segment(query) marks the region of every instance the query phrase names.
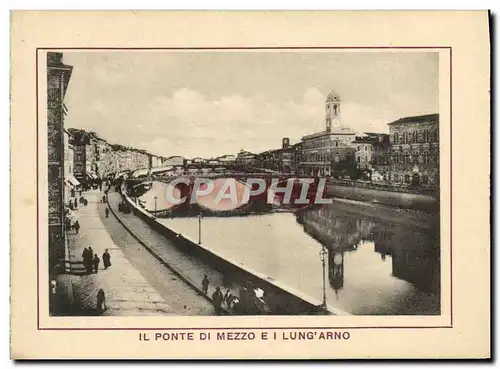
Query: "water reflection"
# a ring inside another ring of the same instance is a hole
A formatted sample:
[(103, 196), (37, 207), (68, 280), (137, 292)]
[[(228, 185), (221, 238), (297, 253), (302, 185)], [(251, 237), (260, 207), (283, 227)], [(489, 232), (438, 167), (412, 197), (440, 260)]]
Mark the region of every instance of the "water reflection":
[[(366, 315), (427, 315), (440, 313), (439, 223), (429, 216), (419, 217), (413, 212), (399, 212), (389, 208), (374, 208), (364, 205), (336, 201), (332, 204), (305, 209), (295, 213), (275, 213), (242, 217), (208, 217), (203, 219), (202, 230), (203, 244), (217, 253), (242, 263), (247, 267), (285, 285), (321, 301), (323, 294), (322, 263), (319, 255), (322, 245), (328, 249), (327, 284), (326, 296), (328, 305), (353, 314)], [(197, 218), (168, 218), (159, 221), (194, 240), (198, 239), (199, 226)]]
[[(349, 207), (337, 203), (310, 208), (296, 213), (297, 222), (302, 225), (305, 232), (329, 249), (329, 282), (338, 300), (340, 290), (345, 288), (350, 290), (340, 295), (352, 300), (353, 304), (350, 308), (362, 313), (371, 309), (367, 305), (378, 305), (377, 300), (393, 285), (395, 289), (404, 287), (395, 283), (394, 278), (410, 283), (415, 289), (403, 294), (396, 293), (385, 301), (387, 305), (393, 304), (392, 313), (439, 314), (440, 278), (439, 227), (435, 219), (415, 223), (396, 214), (391, 214), (385, 219), (363, 216), (362, 211), (350, 214)], [(362, 298), (358, 295), (364, 291), (372, 295), (371, 301), (363, 301), (358, 308), (354, 305), (356, 301), (360, 302)], [(398, 303), (396, 295), (407, 301)], [(418, 302), (416, 306), (409, 306), (409, 301)], [(351, 305), (350, 301), (342, 305)]]

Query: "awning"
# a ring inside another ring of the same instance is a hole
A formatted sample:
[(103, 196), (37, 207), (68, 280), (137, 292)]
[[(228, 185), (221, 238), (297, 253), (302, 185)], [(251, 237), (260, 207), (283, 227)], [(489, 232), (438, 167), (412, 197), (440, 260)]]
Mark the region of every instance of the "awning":
[(65, 178), (65, 183), (69, 186), (73, 188), (74, 188), (80, 185), (80, 182), (73, 176), (67, 176), (69, 177)]

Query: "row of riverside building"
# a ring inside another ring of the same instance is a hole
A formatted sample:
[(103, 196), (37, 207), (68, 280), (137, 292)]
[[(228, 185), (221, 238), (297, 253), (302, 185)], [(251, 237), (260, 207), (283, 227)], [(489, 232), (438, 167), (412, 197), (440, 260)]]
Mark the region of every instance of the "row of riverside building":
[(71, 184), (77, 182), (82, 184), (95, 182), (97, 180), (104, 179), (119, 172), (156, 167), (163, 165), (169, 158), (164, 157), (150, 153), (144, 150), (107, 142), (107, 141), (94, 132), (89, 132), (79, 129), (69, 128), (64, 130), (65, 170), (65, 178), (69, 180)]
[(326, 130), (302, 137), (301, 142), (291, 145), (289, 138), (283, 138), (281, 148), (256, 154), (241, 151), (235, 162), (269, 170), (306, 176), (321, 176), (339, 178), (362, 179), (402, 186), (408, 185), (435, 188), (439, 187), (439, 114), (434, 114), (406, 117), (388, 123), (390, 133), (365, 133), (360, 137), (340, 120), (341, 104), (340, 96), (332, 90), (326, 98)]

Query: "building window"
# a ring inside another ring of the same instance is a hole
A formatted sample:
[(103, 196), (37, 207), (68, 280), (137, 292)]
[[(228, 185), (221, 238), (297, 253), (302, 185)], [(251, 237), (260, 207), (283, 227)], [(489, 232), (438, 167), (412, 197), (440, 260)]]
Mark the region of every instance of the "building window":
[(438, 142), (438, 129), (433, 129), (431, 135), (431, 141), (436, 142)]
[(364, 146), (365, 151), (367, 151), (367, 146)]
[(428, 152), (424, 152), (423, 155), (423, 164), (428, 164), (429, 162), (429, 154)]
[(404, 179), (406, 183), (410, 183), (411, 177), (410, 179), (410, 175), (406, 174), (404, 177)]
[(429, 141), (429, 132), (426, 128), (423, 133), (424, 135), (424, 143), (428, 143)]
[(407, 141), (407, 132), (404, 132), (403, 135), (403, 143), (405, 143), (406, 145)]
[(429, 183), (429, 179), (428, 175), (424, 174), (422, 177), (422, 184), (427, 185)]
[(394, 133), (394, 144), (398, 144), (399, 143), (398, 139), (399, 141), (398, 133)]
[(419, 142), (418, 141), (418, 131), (414, 131), (413, 133), (413, 137), (412, 141), (415, 143)]
[(394, 164), (399, 164), (399, 154), (397, 151), (394, 155)]
[(357, 162), (360, 163), (360, 157), (358, 155), (357, 160)]

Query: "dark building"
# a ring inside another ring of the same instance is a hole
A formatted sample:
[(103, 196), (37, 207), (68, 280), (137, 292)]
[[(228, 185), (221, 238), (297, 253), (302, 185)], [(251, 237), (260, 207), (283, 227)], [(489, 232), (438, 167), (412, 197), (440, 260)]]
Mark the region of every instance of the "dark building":
[(48, 155), (48, 215), (49, 237), (49, 277), (52, 278), (60, 269), (64, 267), (65, 249), (65, 224), (64, 187), (64, 117), (65, 113), (64, 98), (68, 87), (72, 72), (72, 66), (63, 64), (63, 57), (62, 53), (47, 52), (47, 101)]
[(390, 133), (391, 169), (390, 178), (394, 183), (439, 187), (439, 114), (432, 114), (428, 115), (414, 116), (399, 119), (389, 124)]

